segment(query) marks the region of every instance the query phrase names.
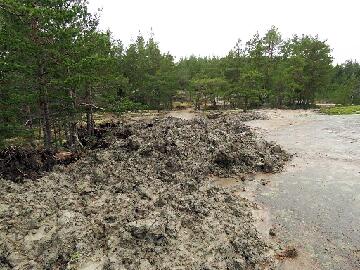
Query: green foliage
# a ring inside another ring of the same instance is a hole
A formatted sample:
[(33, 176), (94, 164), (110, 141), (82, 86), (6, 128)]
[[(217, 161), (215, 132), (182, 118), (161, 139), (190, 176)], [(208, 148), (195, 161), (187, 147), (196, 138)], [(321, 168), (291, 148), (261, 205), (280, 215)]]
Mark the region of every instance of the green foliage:
[(321, 108), (321, 112), (326, 114), (333, 115), (341, 115), (356, 114), (360, 114), (360, 105), (354, 105), (352, 106), (339, 106), (328, 108)]
[(276, 27), (271, 27), (262, 37), (258, 32), (247, 42), (238, 41), (226, 57), (190, 57), (181, 59), (176, 63), (170, 53), (162, 53), (152, 34), (148, 40), (139, 34), (135, 41), (125, 48), (120, 41), (112, 40), (111, 33), (97, 30), (98, 17), (89, 13), (86, 0), (31, 0), (27, 1), (13, 0), (2, 0), (0, 9), (0, 146), (17, 137), (25, 138), (30, 141), (42, 138), (46, 147), (50, 148), (57, 142), (65, 142), (76, 147), (76, 137), (78, 123), (83, 122), (85, 116), (89, 136), (93, 135), (94, 129), (93, 114), (99, 111), (121, 113), (127, 111), (149, 109), (171, 109), (174, 101), (188, 102), (192, 101), (196, 108), (240, 107), (245, 110), (261, 106), (275, 106), (308, 107), (313, 105), (317, 99), (346, 104), (360, 104), (360, 65), (354, 61), (333, 67), (329, 47), (326, 42), (310, 36), (294, 37), (285, 41)]
[(122, 68), (123, 76), (129, 78), (129, 90), (127, 93), (130, 99), (137, 103), (141, 103), (150, 108), (157, 109), (171, 108), (172, 99), (176, 92), (179, 82), (176, 75), (174, 60), (170, 54), (162, 54), (159, 48), (153, 37), (146, 41), (140, 34), (134, 43), (129, 46), (124, 55), (123, 58)]
[(124, 99), (113, 104), (109, 111), (117, 113), (122, 113), (132, 111), (147, 110), (148, 108), (146, 105), (136, 102), (133, 101), (128, 98), (124, 98)]
[(341, 65), (335, 66), (333, 73), (331, 86), (329, 90), (318, 97), (334, 103), (347, 105), (352, 104), (360, 104), (360, 64), (356, 62), (352, 61), (348, 61)]
[(206, 108), (210, 100), (213, 108), (217, 106), (217, 99), (224, 96), (225, 91), (229, 85), (225, 79), (218, 77), (214, 78), (204, 78), (192, 79), (190, 83), (191, 85), (190, 92), (191, 90), (191, 95), (195, 104), (196, 109), (200, 109), (200, 103), (204, 102)]
[(72, 104), (69, 94), (76, 86), (72, 84), (67, 84), (75, 63), (82, 63), (83, 59), (92, 56), (83, 54), (82, 48), (89, 47), (90, 43), (84, 44), (84, 40), (96, 33), (97, 19), (87, 12), (87, 1), (83, 0), (28, 1), (4, 0), (0, 5), (0, 16), (2, 20), (2, 26), (0, 30), (0, 43), (2, 67), (2, 77), (6, 79), (0, 86), (0, 92), (6, 101), (2, 105), (6, 111), (23, 116), (21, 117), (2, 117), (0, 121), (5, 126), (21, 126), (23, 130), (29, 129), (23, 123), (29, 123), (30, 130), (33, 125), (42, 125), (44, 142), (45, 146), (50, 148), (53, 141), (53, 132), (58, 124), (66, 122), (68, 117), (76, 111)]
[[(289, 59), (293, 61), (293, 67), (297, 70), (297, 74), (293, 73), (294, 82), (296, 83), (297, 87), (294, 92), (296, 100), (296, 105), (307, 107), (315, 102), (316, 93), (326, 92), (330, 84), (332, 65), (331, 67), (332, 59), (330, 54), (331, 50), (329, 46), (325, 42), (321, 41), (316, 37), (304, 36), (299, 39), (296, 35), (288, 46)], [(303, 72), (298, 73), (299, 70)]]

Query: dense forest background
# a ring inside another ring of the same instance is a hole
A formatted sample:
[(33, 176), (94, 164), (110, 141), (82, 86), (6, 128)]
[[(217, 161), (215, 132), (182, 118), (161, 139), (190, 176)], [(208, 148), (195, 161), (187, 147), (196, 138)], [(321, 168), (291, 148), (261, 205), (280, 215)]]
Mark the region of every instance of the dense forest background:
[(310, 108), (317, 102), (327, 102), (343, 104), (360, 104), (360, 64), (350, 60), (340, 65), (334, 65), (329, 45), (317, 37), (305, 35), (283, 39), (277, 27), (271, 27), (263, 37), (257, 33), (248, 41), (238, 41), (226, 57), (201, 57), (193, 56), (176, 61), (170, 53), (160, 51), (158, 42), (152, 36), (146, 40), (140, 33), (133, 43), (125, 47), (121, 41), (113, 39), (110, 32), (98, 31), (99, 18), (89, 13), (86, 0), (1, 0), (0, 8), (0, 145), (4, 146), (14, 138), (22, 137), (32, 141), (37, 138), (42, 138), (45, 147), (50, 148), (64, 139), (69, 146), (75, 146), (79, 124), (83, 123), (89, 136), (94, 134), (94, 114), (107, 112), (120, 113), (128, 111), (149, 109), (160, 110), (168, 109), (187, 103), (198, 109), (240, 108), (244, 110), (261, 107)]

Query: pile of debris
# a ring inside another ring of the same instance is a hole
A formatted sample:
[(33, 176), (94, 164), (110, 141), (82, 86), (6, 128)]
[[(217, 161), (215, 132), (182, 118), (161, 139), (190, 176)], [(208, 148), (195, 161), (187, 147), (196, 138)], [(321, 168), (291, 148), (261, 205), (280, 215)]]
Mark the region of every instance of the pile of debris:
[(66, 167), (58, 166), (53, 172), (37, 181), (29, 181), (19, 184), (4, 179), (0, 180), (0, 269), (118, 269), (128, 270), (175, 269), (270, 269), (274, 264), (270, 246), (261, 239), (252, 222), (251, 209), (254, 203), (215, 185), (208, 178), (213, 175), (229, 176), (258, 172), (275, 172), (281, 169), (288, 156), (281, 148), (256, 137), (243, 122), (241, 115), (227, 115), (213, 118), (198, 118), (191, 120), (168, 118), (146, 120), (122, 125), (113, 129), (111, 135), (107, 136), (108, 148), (91, 152), (88, 156)]
[(80, 153), (40, 149), (33, 149), (21, 147), (14, 147), (12, 146), (0, 151), (0, 177), (13, 181), (17, 183), (22, 183), (24, 179), (32, 179), (34, 180), (40, 177), (46, 172), (50, 172), (55, 165), (67, 165), (76, 161), (81, 157)]
[(65, 147), (49, 150), (42, 148), (34, 148), (13, 146), (0, 150), (0, 177), (17, 183), (21, 183), (26, 179), (30, 179), (35, 180), (43, 176), (47, 173), (52, 171), (55, 166), (60, 165), (68, 165), (75, 162), (84, 156), (90, 150), (101, 149), (105, 149), (109, 147), (107, 137), (112, 130), (121, 123), (107, 123), (96, 126), (94, 130), (94, 135), (89, 137), (85, 127), (80, 127), (78, 130), (78, 137), (80, 146), (76, 151), (70, 146), (63, 145)]

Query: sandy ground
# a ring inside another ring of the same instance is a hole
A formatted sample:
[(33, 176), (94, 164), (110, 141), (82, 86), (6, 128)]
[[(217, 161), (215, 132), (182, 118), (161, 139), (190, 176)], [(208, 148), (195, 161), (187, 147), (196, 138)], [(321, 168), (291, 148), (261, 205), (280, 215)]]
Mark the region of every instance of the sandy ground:
[(294, 260), (288, 260), (281, 264), (280, 269), (328, 269), (341, 270), (360, 269), (360, 115), (338, 116), (332, 116), (322, 115), (312, 111), (299, 111), (267, 110), (263, 111), (270, 116), (270, 120), (255, 120), (247, 123), (266, 139), (276, 142), (295, 155), (284, 171), (280, 174), (260, 176), (265, 184), (257, 187), (256, 193), (256, 200), (262, 203), (264, 209), (268, 209), (270, 213), (270, 221), (262, 215), (263, 223), (272, 225), (276, 233), (276, 238), (283, 243), (294, 246), (299, 250), (299, 257)]

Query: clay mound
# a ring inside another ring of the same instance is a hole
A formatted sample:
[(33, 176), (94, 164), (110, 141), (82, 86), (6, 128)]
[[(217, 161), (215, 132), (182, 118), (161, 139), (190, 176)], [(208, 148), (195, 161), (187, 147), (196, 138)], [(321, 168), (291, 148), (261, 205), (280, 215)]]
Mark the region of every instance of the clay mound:
[(273, 261), (270, 255), (271, 248), (262, 240), (252, 224), (251, 202), (214, 185), (209, 180), (209, 175), (227, 176), (253, 172), (272, 172), (280, 170), (288, 157), (278, 146), (270, 144), (256, 137), (235, 114), (212, 119), (200, 118), (188, 121), (174, 118), (157, 119), (124, 125), (120, 128), (115, 128), (108, 138), (109, 148), (92, 152), (89, 156), (67, 167), (60, 167), (50, 174), (36, 181), (26, 181), (21, 185), (0, 179), (0, 269), (6, 269), (166, 269), (258, 269), (271, 268)]

